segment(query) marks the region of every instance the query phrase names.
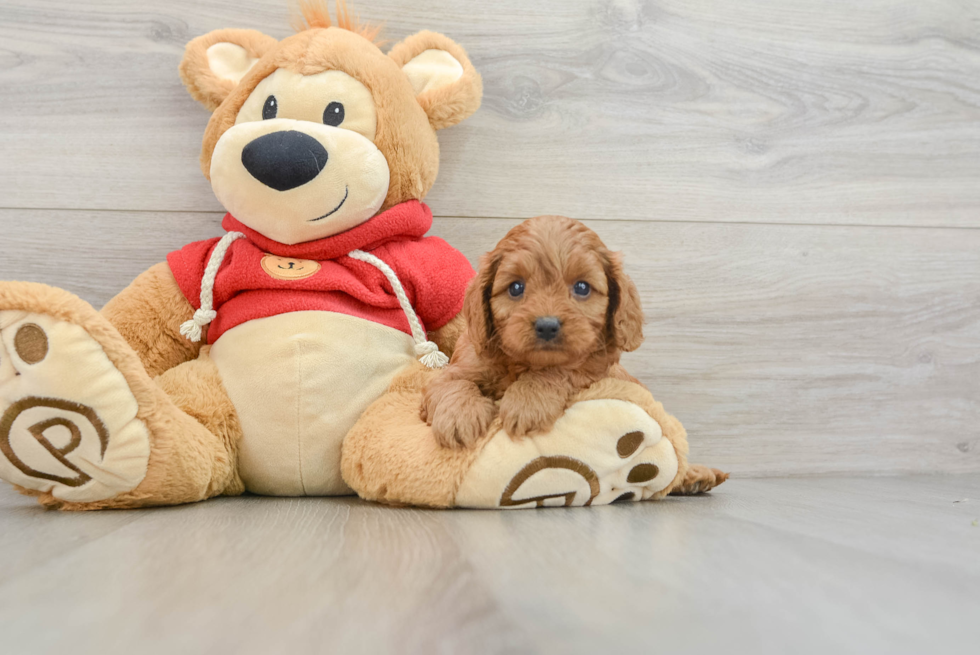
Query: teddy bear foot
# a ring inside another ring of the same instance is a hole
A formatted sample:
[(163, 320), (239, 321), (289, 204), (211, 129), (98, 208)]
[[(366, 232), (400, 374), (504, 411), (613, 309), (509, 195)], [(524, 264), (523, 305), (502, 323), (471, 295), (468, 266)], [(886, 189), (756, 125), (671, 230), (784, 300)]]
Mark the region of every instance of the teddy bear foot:
[(146, 475), (150, 449), (148, 427), (137, 416), (139, 406), (124, 376), (109, 359), (106, 348), (70, 316), (78, 316), (82, 324), (102, 319), (89, 305), (65, 292), (40, 285), (9, 283), (0, 288), (0, 308), (39, 304), (42, 297), (47, 299), (43, 306), (55, 308), (52, 315), (18, 309), (0, 309), (0, 478), (35, 495), (51, 495), (63, 501), (83, 503), (106, 499), (134, 489)]
[(678, 470), (678, 460), (673, 445), (663, 435), (661, 426), (636, 404), (617, 399), (599, 399), (578, 402), (568, 409), (548, 434), (515, 441), (502, 431), (491, 437), (463, 480), (455, 499), (456, 505), (464, 507), (528, 508), (558, 506), (587, 506), (649, 499), (662, 492), (673, 482)]

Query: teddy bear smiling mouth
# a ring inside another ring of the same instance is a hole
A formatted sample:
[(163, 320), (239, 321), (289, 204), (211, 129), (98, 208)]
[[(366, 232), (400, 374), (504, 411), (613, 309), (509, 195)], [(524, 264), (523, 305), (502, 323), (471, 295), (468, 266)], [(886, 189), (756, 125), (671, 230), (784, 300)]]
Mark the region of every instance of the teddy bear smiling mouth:
[(338, 205), (334, 209), (323, 215), (317, 218), (309, 220), (308, 222), (316, 222), (326, 218), (335, 213), (342, 207), (348, 198), (349, 194), (349, 186), (345, 186), (345, 193), (344, 197)]

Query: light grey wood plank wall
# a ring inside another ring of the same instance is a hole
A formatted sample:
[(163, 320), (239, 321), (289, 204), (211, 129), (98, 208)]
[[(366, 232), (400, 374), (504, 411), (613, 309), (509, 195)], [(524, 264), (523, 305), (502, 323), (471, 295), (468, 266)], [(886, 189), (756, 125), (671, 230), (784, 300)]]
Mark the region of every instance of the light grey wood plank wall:
[[(588, 222), (614, 248), (624, 251), (628, 271), (640, 290), (648, 320), (644, 346), (624, 358), (627, 365), (688, 428), (695, 458), (747, 475), (815, 474), (833, 472), (980, 471), (980, 230), (653, 222), (609, 220)], [(17, 226), (18, 250), (0, 242), (4, 265), (0, 275), (61, 285), (99, 306), (145, 268), (188, 241), (220, 234), (219, 213), (136, 212), (111, 239), (91, 229), (113, 219), (110, 213), (72, 210), (0, 210), (0, 224)], [(432, 230), (462, 250), (473, 262), (519, 220), (440, 217)]]
[[(497, 0), (493, 2), (366, 0), (357, 3), (363, 17), (386, 22), (393, 41), (419, 29), (439, 29), (467, 47), (487, 83), (484, 109), (468, 123), (444, 133), (443, 174), (430, 199), (440, 215), (521, 218), (548, 212), (603, 219), (980, 226), (980, 4), (971, 0), (743, 0)], [(218, 206), (194, 164), (206, 114), (183, 90), (175, 72), (185, 42), (209, 30), (232, 26), (256, 28), (281, 38), (289, 34), (286, 0), (86, 0), (4, 0), (0, 5), (0, 199), (8, 207), (218, 211)]]
[[(504, 0), (500, 2), (365, 0), (356, 5), (363, 18), (387, 21), (387, 35), (396, 40), (420, 28), (441, 30), (465, 45), (487, 83), (484, 106), (472, 120), (442, 133), (443, 168), (429, 201), (437, 217), (435, 230), (475, 260), (521, 218), (552, 212), (586, 219), (613, 247), (623, 249), (648, 311), (647, 344), (626, 363), (688, 427), (695, 457), (744, 475), (814, 474), (831, 472), (980, 471), (980, 204), (980, 4), (967, 1), (762, 1)], [(254, 27), (281, 38), (289, 33), (286, 0), (153, 2), (149, 0), (0, 0), (0, 279), (26, 279), (63, 286), (99, 306), (172, 248), (219, 233), (220, 209), (196, 164), (207, 113), (184, 92), (175, 71), (186, 40), (220, 26)]]

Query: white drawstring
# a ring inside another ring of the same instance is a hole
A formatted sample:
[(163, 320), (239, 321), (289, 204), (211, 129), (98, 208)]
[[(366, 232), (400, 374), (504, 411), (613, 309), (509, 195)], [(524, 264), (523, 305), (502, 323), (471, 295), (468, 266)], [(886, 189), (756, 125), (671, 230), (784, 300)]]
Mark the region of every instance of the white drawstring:
[(180, 328), (180, 333), (194, 343), (200, 342), (202, 336), (202, 329), (206, 326), (216, 317), (216, 313), (213, 309), (213, 290), (217, 272), (231, 244), (237, 239), (244, 238), (245, 234), (238, 232), (228, 232), (218, 242), (210, 258), (202, 279), (200, 299), (200, 309), (195, 311), (193, 318), (183, 323)]
[(425, 332), (408, 298), (400, 281), (395, 273), (384, 261), (373, 255), (360, 250), (352, 250), (347, 256), (373, 266), (383, 273), (389, 282), (409, 323), (415, 343), (415, 354), (426, 367), (435, 369), (444, 367), (449, 361), (448, 356), (441, 352), (435, 342), (428, 340)]

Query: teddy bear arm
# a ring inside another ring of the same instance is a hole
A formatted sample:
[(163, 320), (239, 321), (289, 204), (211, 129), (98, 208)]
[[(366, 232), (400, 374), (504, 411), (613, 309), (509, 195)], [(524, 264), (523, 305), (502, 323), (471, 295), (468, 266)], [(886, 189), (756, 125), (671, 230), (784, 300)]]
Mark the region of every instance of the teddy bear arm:
[(140, 275), (127, 287), (105, 305), (101, 312), (118, 331), (136, 352), (150, 377), (155, 377), (180, 364), (195, 359), (199, 353), (201, 344), (192, 342), (180, 334), (180, 325), (194, 314), (194, 309), (183, 295), (168, 264), (164, 262), (155, 265)]

